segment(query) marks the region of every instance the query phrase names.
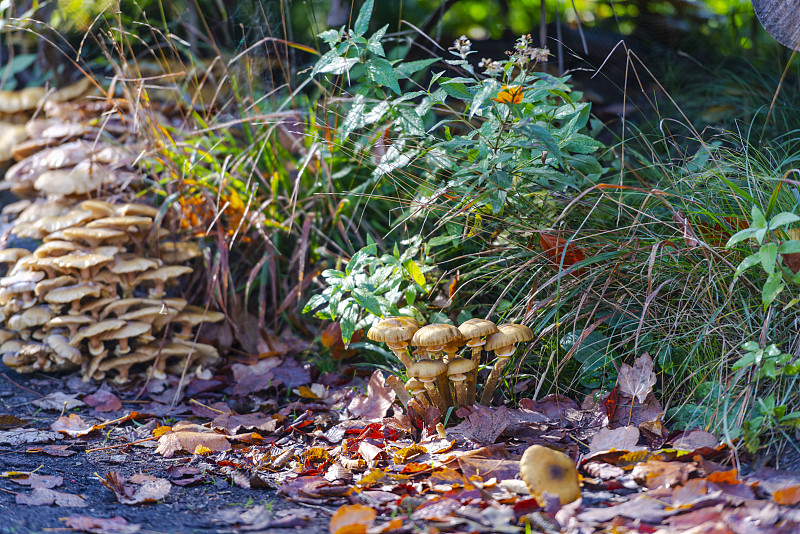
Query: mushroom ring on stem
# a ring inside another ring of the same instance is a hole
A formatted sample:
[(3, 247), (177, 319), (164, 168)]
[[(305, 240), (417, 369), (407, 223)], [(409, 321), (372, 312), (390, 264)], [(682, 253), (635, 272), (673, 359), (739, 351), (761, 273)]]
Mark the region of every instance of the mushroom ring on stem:
[(494, 351), (497, 359), (487, 380), (481, 399), (481, 404), (486, 405), (490, 405), (492, 397), (502, 375), (508, 361), (515, 352), (516, 343), (533, 340), (533, 332), (527, 327), (523, 325), (513, 324), (506, 324), (498, 327), (498, 332), (487, 337), (485, 348), (488, 351)]

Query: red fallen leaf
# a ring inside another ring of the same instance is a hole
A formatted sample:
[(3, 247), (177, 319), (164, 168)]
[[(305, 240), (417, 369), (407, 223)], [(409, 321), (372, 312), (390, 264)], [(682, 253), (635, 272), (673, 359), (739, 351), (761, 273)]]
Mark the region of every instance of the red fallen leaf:
[(513, 504), (513, 509), (516, 517), (520, 518), (525, 515), (538, 511), (541, 508), (536, 498), (526, 498), (519, 500)]
[(95, 393), (88, 395), (83, 398), (83, 402), (94, 408), (97, 412), (107, 412), (119, 410), (122, 408), (122, 402), (116, 395), (105, 389), (98, 389)]
[(619, 402), (619, 398), (620, 394), (619, 387), (616, 387), (603, 399), (602, 404), (606, 411), (609, 421), (613, 418), (617, 408)]
[(353, 505), (343, 505), (332, 515), (329, 527), (330, 534), (359, 534), (366, 533), (368, 528), (373, 525), (377, 516), (377, 511), (367, 506), (357, 504)]
[(86, 532), (92, 534), (134, 534), (140, 531), (140, 525), (136, 524), (129, 524), (123, 517), (99, 518), (84, 516), (72, 516), (60, 519), (65, 522), (65, 527), (79, 531)]
[(792, 506), (800, 504), (800, 484), (779, 489), (773, 492), (773, 500), (780, 505)]
[[(546, 233), (539, 233), (540, 245), (545, 256), (557, 270), (562, 264), (562, 255), (563, 257), (563, 268), (565, 269), (586, 259), (585, 254), (582, 249), (571, 242), (566, 241), (555, 235)], [(585, 267), (571, 273), (574, 276), (582, 275), (586, 271)]]
[[(329, 350), (333, 359), (338, 361), (352, 357), (358, 352), (354, 349), (346, 350), (342, 339), (341, 324), (336, 321), (331, 323), (324, 329), (320, 335), (320, 340), (324, 347)], [(361, 341), (363, 337), (363, 330), (358, 330), (353, 333), (351, 343), (357, 343)]]

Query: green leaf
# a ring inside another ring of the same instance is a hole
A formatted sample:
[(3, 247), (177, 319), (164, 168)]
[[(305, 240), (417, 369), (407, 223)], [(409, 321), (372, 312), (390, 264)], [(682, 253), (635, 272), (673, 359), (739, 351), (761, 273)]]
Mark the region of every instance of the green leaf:
[(352, 295), (354, 299), (359, 305), (370, 313), (381, 318), (382, 314), (381, 306), (375, 295), (370, 292), (364, 290), (364, 289), (357, 288), (352, 291)]
[(586, 135), (574, 133), (570, 135), (566, 140), (562, 148), (564, 151), (583, 154), (591, 154), (604, 146), (602, 143)]
[(772, 275), (775, 271), (775, 267), (777, 258), (778, 246), (774, 243), (767, 243), (761, 247), (758, 254), (763, 268), (766, 273)]
[(381, 41), (386, 32), (388, 28), (388, 24), (378, 30), (368, 39), (366, 47), (367, 47), (367, 50), (384, 58), (385, 54)]
[(756, 205), (753, 205), (751, 212), (752, 221), (751, 228), (760, 229), (768, 227), (767, 222), (764, 215)]
[(312, 75), (319, 73), (328, 73), (338, 75), (348, 72), (352, 66), (359, 62), (358, 58), (351, 58), (341, 57), (336, 50), (332, 50), (323, 56), (319, 60), (312, 71)]
[(362, 36), (367, 32), (373, 8), (374, 0), (366, 0), (362, 6), (354, 25), (353, 29), (356, 35)]
[(426, 68), (440, 60), (440, 58), (430, 58), (432, 59), (427, 59), (408, 62), (403, 62), (396, 66), (396, 70), (404, 76), (409, 77), (413, 74)]
[(332, 48), (338, 43), (341, 38), (342, 30), (331, 29), (317, 35), (322, 41), (326, 43)]
[(786, 241), (780, 244), (778, 251), (782, 254), (791, 254), (800, 253), (800, 241), (796, 240), (789, 240), (791, 241)]
[(368, 263), (372, 261), (377, 251), (377, 245), (373, 244), (364, 247), (355, 253), (351, 258), (346, 267), (345, 272), (348, 275), (358, 270)]
[(737, 267), (735, 273), (735, 277), (739, 276), (745, 271), (751, 267), (757, 264), (761, 261), (761, 255), (759, 251), (746, 257)]
[(753, 236), (754, 230), (749, 228), (747, 229), (741, 230), (732, 236), (731, 237), (726, 244), (726, 248), (730, 248), (735, 244), (750, 238)]
[(491, 79), (489, 80), (484, 80), (481, 88), (477, 91), (470, 104), (470, 109), (469, 118), (472, 119), (474, 115), (482, 116), (482, 112), (484, 105), (491, 95), (495, 94), (497, 91), (498, 84), (495, 80)]
[(342, 339), (346, 347), (348, 346), (355, 331), (355, 327), (358, 320), (359, 312), (358, 307), (354, 302), (350, 302), (344, 309), (341, 315), (340, 324), (342, 335)]
[(800, 216), (793, 213), (787, 212), (782, 212), (777, 215), (770, 220), (769, 225), (769, 230), (774, 230), (782, 226), (795, 222), (800, 221)]
[(503, 209), (505, 205), (507, 196), (507, 191), (500, 189), (495, 189), (489, 193), (488, 198), (494, 215), (498, 215)]
[(397, 94), (401, 94), (401, 90), (398, 81), (398, 76), (391, 64), (386, 59), (380, 58), (376, 58), (367, 62), (365, 66), (368, 78), (377, 84), (388, 87)]
[(351, 107), (342, 124), (342, 131), (341, 135), (343, 139), (346, 139), (354, 130), (363, 126), (365, 122), (364, 117), (365, 117), (364, 113), (366, 106), (365, 95), (357, 94), (353, 99)]
[(769, 276), (762, 289), (762, 301), (765, 311), (769, 306), (777, 297), (780, 292), (784, 289), (785, 285), (782, 280), (782, 276), (780, 272), (775, 272)]
[(426, 287), (426, 280), (422, 271), (418, 265), (414, 260), (410, 259), (403, 262), (403, 266), (416, 284), (420, 286), (423, 290), (427, 290)]
[(327, 303), (327, 299), (322, 295), (317, 294), (311, 297), (306, 304), (303, 309), (302, 313), (308, 313), (323, 305)]

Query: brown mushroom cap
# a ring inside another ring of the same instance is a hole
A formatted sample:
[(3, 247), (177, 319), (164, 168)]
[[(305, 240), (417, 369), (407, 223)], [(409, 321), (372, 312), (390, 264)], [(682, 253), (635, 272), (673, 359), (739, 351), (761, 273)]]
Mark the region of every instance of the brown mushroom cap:
[(422, 392), (425, 388), (424, 384), (416, 378), (412, 377), (407, 380), (405, 385), (405, 389), (412, 394), (417, 394)]
[(77, 346), (83, 339), (94, 338), (99, 338), (100, 335), (106, 332), (119, 329), (125, 326), (126, 322), (119, 319), (107, 319), (90, 325), (79, 330), (76, 334), (70, 341), (71, 346)]
[(447, 372), (447, 365), (439, 360), (421, 360), (412, 364), (408, 371), (409, 376), (419, 379), (424, 382), (431, 381), (441, 374)]
[(123, 216), (141, 216), (153, 219), (158, 215), (159, 211), (158, 209), (152, 206), (138, 203), (130, 203), (115, 206), (114, 209), (116, 215)]
[(7, 326), (13, 330), (19, 331), (43, 325), (52, 319), (53, 313), (48, 306), (36, 306), (14, 315), (7, 320)]
[(84, 315), (68, 315), (64, 316), (59, 316), (52, 319), (45, 325), (47, 329), (62, 328), (68, 328), (70, 332), (70, 336), (74, 337), (79, 327), (83, 325), (90, 324), (96, 322), (91, 317)]
[(135, 280), (137, 284), (143, 281), (155, 281), (163, 283), (171, 279), (193, 272), (193, 268), (187, 266), (173, 265), (167, 265), (151, 271), (146, 272), (138, 276)]
[(76, 227), (74, 228), (67, 228), (61, 231), (65, 239), (73, 241), (84, 242), (92, 246), (96, 246), (105, 241), (117, 243), (123, 243), (127, 241), (128, 237), (125, 232), (118, 230), (103, 228), (94, 228)]
[(86, 194), (96, 190), (103, 185), (115, 182), (115, 175), (109, 167), (89, 160), (85, 160), (70, 168), (63, 168), (44, 171), (36, 178), (33, 184), (35, 189), (47, 195), (58, 195), (65, 196)]
[(152, 227), (152, 219), (148, 217), (138, 216), (112, 216), (98, 219), (90, 222), (85, 225), (88, 228), (106, 228), (127, 230), (132, 227), (136, 229), (142, 229)]
[(73, 276), (67, 275), (63, 275), (55, 278), (42, 280), (36, 284), (34, 292), (36, 296), (43, 299), (50, 291), (69, 285), (74, 285), (79, 281)]
[(81, 283), (69, 286), (65, 286), (51, 291), (44, 297), (45, 301), (51, 304), (65, 304), (77, 301), (87, 296), (100, 297), (100, 287), (90, 283)]
[(79, 207), (84, 210), (88, 211), (92, 213), (92, 218), (96, 219), (104, 217), (109, 217), (115, 215), (114, 205), (104, 201), (96, 200), (87, 200), (80, 203)]
[(448, 376), (457, 375), (464, 375), (476, 369), (477, 367), (477, 363), (470, 359), (460, 358), (456, 358), (449, 361), (447, 365), (447, 372)]
[(99, 335), (99, 339), (104, 341), (135, 337), (150, 331), (153, 325), (143, 322), (135, 321), (131, 321), (126, 323), (118, 329), (105, 332)]
[(367, 334), (368, 339), (378, 342), (396, 343), (410, 341), (419, 327), (415, 319), (408, 317), (386, 317), (373, 325), (370, 329)]
[(498, 332), (498, 327), (491, 321), (478, 318), (474, 318), (468, 320), (457, 327), (464, 337), (468, 340), (467, 345), (472, 347), (474, 345), (473, 341), (478, 340), (483, 337)]
[(524, 452), (520, 461), (520, 475), (533, 496), (538, 498), (545, 492), (558, 496), (562, 504), (573, 502), (581, 497), (578, 474), (575, 464), (568, 456), (560, 452), (538, 445), (533, 445)]
[(111, 315), (118, 317), (128, 312), (132, 307), (139, 306), (149, 306), (148, 299), (136, 298), (122, 298), (114, 301), (105, 306), (99, 316), (102, 319)]
[(44, 340), (47, 345), (52, 349), (53, 353), (62, 358), (76, 364), (82, 364), (82, 358), (81, 351), (75, 347), (71, 346), (68, 339), (64, 336), (59, 334), (49, 334)]
[(424, 326), (418, 329), (414, 334), (412, 340), (412, 345), (419, 347), (435, 347), (444, 345), (452, 341), (464, 339), (459, 331), (455, 326), (448, 324), (438, 323)]
[(529, 341), (533, 339), (533, 333), (529, 328), (523, 325), (515, 324), (503, 324), (498, 327), (498, 332), (487, 337), (485, 349), (491, 351), (514, 345), (516, 343)]
[(77, 253), (75, 254), (70, 254), (58, 257), (54, 259), (54, 263), (59, 266), (66, 269), (70, 268), (86, 272), (93, 267), (104, 265), (112, 261), (113, 257), (108, 256), (95, 253)]
[(21, 248), (9, 248), (0, 250), (0, 263), (8, 263), (12, 264), (17, 262), (20, 259), (31, 254), (29, 250)]
[(109, 270), (114, 273), (119, 274), (139, 273), (151, 269), (157, 269), (160, 265), (157, 261), (130, 254), (127, 254), (116, 257), (114, 263), (109, 266)]
[(33, 253), (33, 255), (39, 258), (54, 257), (58, 257), (68, 253), (85, 250), (78, 244), (73, 242), (57, 240), (53, 240), (39, 246)]
[(184, 263), (203, 254), (200, 248), (195, 242), (163, 242), (159, 244), (159, 256), (165, 263), (172, 264)]
[(65, 214), (42, 218), (35, 222), (33, 226), (42, 230), (48, 234), (81, 224), (91, 219), (91, 212), (80, 210), (71, 210)]

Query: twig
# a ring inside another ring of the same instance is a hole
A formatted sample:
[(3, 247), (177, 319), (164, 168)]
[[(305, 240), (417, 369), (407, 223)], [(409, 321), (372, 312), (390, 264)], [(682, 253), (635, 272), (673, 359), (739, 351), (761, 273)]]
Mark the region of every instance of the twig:
[(39, 396), (40, 398), (44, 398), (46, 396), (19, 384), (13, 380), (4, 373), (1, 375), (14, 385), (22, 389)]

